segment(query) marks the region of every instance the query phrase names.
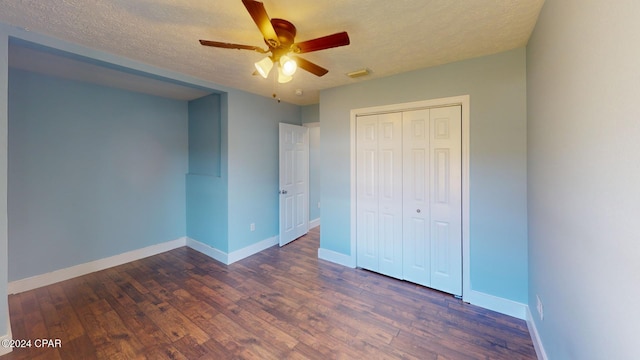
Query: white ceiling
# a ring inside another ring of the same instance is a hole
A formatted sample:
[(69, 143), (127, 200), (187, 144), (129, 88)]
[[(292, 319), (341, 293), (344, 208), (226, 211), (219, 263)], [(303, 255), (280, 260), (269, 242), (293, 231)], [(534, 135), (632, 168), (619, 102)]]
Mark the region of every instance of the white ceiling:
[[(351, 45), (300, 55), (328, 69), (330, 73), (320, 78), (300, 70), (294, 76), (294, 80), (287, 84), (276, 84), (272, 76), (268, 79), (253, 75), (253, 63), (265, 56), (252, 51), (223, 49), (200, 46), (198, 39), (204, 39), (266, 47), (259, 31), (240, 0), (21, 0), (0, 1), (0, 21), (8, 24), (195, 77), (268, 97), (275, 91), (282, 100), (301, 105), (317, 103), (319, 90), (504, 51), (525, 46), (533, 29), (544, 0), (275, 0), (263, 0), (266, 10), (272, 18), (285, 18), (297, 27), (297, 42), (343, 31), (350, 33)], [(80, 80), (96, 72), (77, 68), (77, 72), (50, 67), (48, 72)], [(32, 60), (31, 65), (17, 53), (12, 55), (12, 65), (24, 68), (42, 66), (53, 62)], [(371, 69), (371, 75), (356, 79), (347, 78), (346, 73), (363, 68)], [(296, 88), (304, 90), (302, 96), (295, 95)]]

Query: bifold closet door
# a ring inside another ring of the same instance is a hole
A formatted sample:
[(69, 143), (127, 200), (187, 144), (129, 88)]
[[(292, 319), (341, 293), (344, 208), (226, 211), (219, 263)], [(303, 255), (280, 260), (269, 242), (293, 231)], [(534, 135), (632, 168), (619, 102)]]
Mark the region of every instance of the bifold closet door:
[(403, 227), (404, 231), (403, 252), (403, 279), (427, 286), (431, 286), (430, 225), (430, 142), (430, 109), (403, 112), (403, 160), (405, 164), (403, 174)]
[(398, 113), (358, 116), (356, 126), (357, 139), (356, 137), (357, 165), (356, 173), (357, 201), (356, 218), (357, 224), (357, 262), (360, 267), (398, 278), (402, 278), (402, 131), (402, 115)]
[(461, 106), (446, 107), (403, 112), (403, 121), (403, 279), (447, 292), (458, 295), (462, 295), (461, 169)]

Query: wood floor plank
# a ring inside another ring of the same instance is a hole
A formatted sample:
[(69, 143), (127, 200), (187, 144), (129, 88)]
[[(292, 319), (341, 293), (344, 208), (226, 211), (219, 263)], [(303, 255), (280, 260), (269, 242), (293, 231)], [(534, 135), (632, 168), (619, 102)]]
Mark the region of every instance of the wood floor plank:
[(291, 336), (286, 332), (281, 330), (277, 327), (257, 317), (248, 310), (244, 310), (240, 307), (236, 307), (230, 311), (225, 313), (229, 318), (239, 325), (243, 327), (260, 339), (268, 343), (280, 354), (285, 354), (287, 353), (298, 344), (298, 340)]
[(97, 352), (93, 343), (87, 334), (82, 335), (69, 340), (63, 339), (65, 340), (64, 345), (58, 349), (62, 358), (65, 359), (93, 359), (97, 358)]
[(146, 350), (146, 355), (147, 359), (168, 360), (191, 360), (194, 358), (189, 358), (184, 355), (177, 350), (174, 346), (156, 346), (150, 348)]
[(61, 338), (62, 348), (17, 349), (0, 360), (31, 359), (289, 359), (452, 359), (536, 359), (535, 353), (525, 322), (465, 303), (447, 294), (359, 269), (352, 269), (318, 259), (319, 233), (317, 227), (307, 235), (281, 248), (276, 246), (228, 266), (220, 263), (194, 250), (184, 247), (129, 263), (8, 297), (13, 339)]
[(40, 288), (41, 291), (37, 292), (38, 296), (38, 300), (40, 307), (40, 311), (42, 315), (47, 332), (47, 339), (60, 339), (66, 337), (65, 329), (62, 325), (62, 319), (56, 309), (50, 296), (47, 288)]
[(76, 313), (68, 300), (63, 288), (60, 284), (54, 284), (47, 287), (51, 296), (52, 301), (55, 307), (55, 311), (61, 320), (61, 324), (66, 335), (66, 339), (70, 341), (83, 336), (86, 334), (85, 330)]
[(96, 314), (96, 319), (106, 335), (106, 343), (102, 344), (101, 350), (111, 358), (121, 355), (123, 359), (132, 359), (140, 357), (143, 353), (144, 345), (140, 342), (139, 338), (129, 331), (121, 317), (115, 311), (111, 310), (103, 313)]
[(228, 332), (234, 344), (239, 344), (238, 350), (238, 355), (256, 359), (281, 359), (283, 356), (278, 353), (277, 348), (270, 346), (267, 339), (261, 338), (249, 328), (235, 321), (226, 315), (227, 314), (217, 314), (214, 320), (224, 331)]
[(163, 332), (174, 342), (183, 337), (188, 335), (196, 339), (197, 343), (201, 344), (209, 340), (209, 336), (200, 328), (178, 310), (167, 303), (154, 304), (150, 302), (146, 301), (137, 305), (145, 314), (160, 327)]

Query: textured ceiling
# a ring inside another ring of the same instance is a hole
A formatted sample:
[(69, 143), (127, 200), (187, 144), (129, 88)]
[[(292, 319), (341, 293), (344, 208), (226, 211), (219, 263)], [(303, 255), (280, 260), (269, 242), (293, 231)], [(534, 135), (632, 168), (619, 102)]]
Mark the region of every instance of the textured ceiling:
[[(8, 24), (195, 77), (269, 97), (275, 91), (285, 101), (301, 105), (317, 103), (319, 90), (455, 61), (501, 52), (526, 45), (544, 1), (540, 0), (316, 0), (263, 0), (266, 10), (271, 17), (287, 19), (297, 27), (296, 41), (302, 41), (342, 31), (349, 33), (352, 45), (305, 54), (301, 56), (328, 69), (330, 73), (320, 78), (300, 70), (294, 76), (294, 80), (287, 84), (276, 84), (273, 75), (266, 79), (252, 75), (253, 63), (265, 56), (251, 51), (222, 49), (201, 46), (197, 40), (204, 39), (266, 47), (260, 33), (240, 0), (9, 0), (0, 2), (0, 21)], [(371, 75), (357, 79), (347, 78), (346, 73), (363, 68), (371, 69)], [(295, 95), (296, 88), (304, 90), (302, 96)]]

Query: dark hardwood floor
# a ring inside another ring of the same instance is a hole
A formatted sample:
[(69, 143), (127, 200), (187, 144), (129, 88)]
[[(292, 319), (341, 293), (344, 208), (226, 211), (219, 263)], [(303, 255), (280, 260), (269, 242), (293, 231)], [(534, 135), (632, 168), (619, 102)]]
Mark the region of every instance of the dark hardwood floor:
[[(362, 270), (347, 268), (317, 259), (319, 235), (317, 227), (307, 235), (282, 248), (274, 247), (229, 266), (223, 265), (194, 250), (185, 247), (116, 267), (9, 297), (13, 339), (32, 340), (32, 348), (18, 348), (0, 359), (323, 359), (536, 359), (535, 353), (525, 322), (464, 303), (446, 294)], [(61, 347), (37, 348), (33, 346), (36, 339), (60, 339)]]

